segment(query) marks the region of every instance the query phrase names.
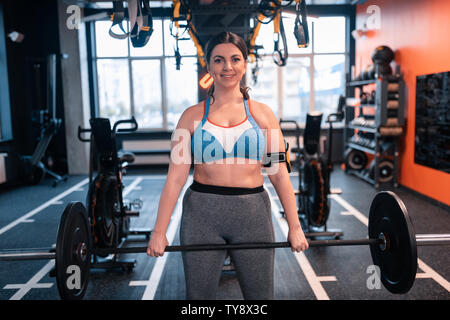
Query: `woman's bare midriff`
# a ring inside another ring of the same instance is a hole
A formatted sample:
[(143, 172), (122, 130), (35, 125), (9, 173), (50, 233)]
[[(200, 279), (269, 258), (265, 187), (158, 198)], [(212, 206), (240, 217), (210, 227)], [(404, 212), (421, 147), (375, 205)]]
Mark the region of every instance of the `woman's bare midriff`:
[[(200, 183), (209, 185), (233, 187), (252, 188), (261, 186), (264, 182), (264, 178), (261, 172), (261, 164), (236, 164), (237, 161), (250, 161), (246, 159), (241, 159), (233, 158), (231, 159), (224, 159), (222, 164), (214, 163), (198, 164), (194, 165), (194, 180)], [(225, 164), (225, 160), (232, 161), (236, 161), (233, 164)]]

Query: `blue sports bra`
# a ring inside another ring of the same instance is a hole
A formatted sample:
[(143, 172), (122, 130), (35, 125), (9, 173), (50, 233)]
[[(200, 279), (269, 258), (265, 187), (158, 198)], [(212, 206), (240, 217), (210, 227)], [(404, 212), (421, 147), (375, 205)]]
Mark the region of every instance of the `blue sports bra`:
[(204, 115), (201, 122), (195, 130), (191, 140), (191, 148), (194, 158), (194, 163), (204, 163), (211, 162), (227, 158), (239, 158), (252, 159), (262, 161), (265, 147), (265, 139), (262, 131), (250, 113), (248, 100), (244, 99), (246, 118), (241, 122), (231, 127), (227, 127), (214, 124), (208, 119), (210, 99), (208, 97), (204, 105)]

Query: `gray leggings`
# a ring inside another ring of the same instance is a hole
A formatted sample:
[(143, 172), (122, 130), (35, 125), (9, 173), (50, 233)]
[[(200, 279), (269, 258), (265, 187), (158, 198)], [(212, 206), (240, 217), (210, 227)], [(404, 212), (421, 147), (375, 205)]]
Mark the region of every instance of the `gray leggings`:
[[(274, 242), (274, 234), (272, 222), (270, 201), (267, 191), (262, 187), (251, 189), (243, 188), (221, 187), (205, 185), (195, 181), (187, 190), (183, 199), (183, 208), (180, 232), (180, 241), (182, 245), (201, 244), (249, 243), (254, 242)], [(248, 250), (231, 250), (229, 254), (234, 264), (244, 299), (259, 300), (273, 299), (274, 289), (273, 277), (274, 273), (274, 249), (266, 249)], [(186, 283), (187, 299), (198, 300), (215, 299), (221, 275), (222, 268), (227, 254), (226, 250), (218, 251), (191, 251), (182, 253)]]

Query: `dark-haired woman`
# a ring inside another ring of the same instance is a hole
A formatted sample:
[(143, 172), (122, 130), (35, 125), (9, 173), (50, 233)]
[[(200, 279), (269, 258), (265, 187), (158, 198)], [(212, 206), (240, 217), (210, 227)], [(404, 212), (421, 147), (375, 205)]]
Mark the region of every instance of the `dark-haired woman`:
[[(168, 243), (165, 235), (178, 197), (188, 177), (192, 158), (194, 162), (194, 181), (184, 194), (180, 235), (181, 245), (265, 242), (274, 242), (270, 201), (267, 191), (263, 188), (262, 161), (264, 153), (284, 152), (284, 140), (276, 117), (268, 106), (250, 99), (247, 88), (241, 87), (241, 80), (247, 70), (247, 46), (242, 38), (230, 32), (223, 32), (210, 39), (205, 50), (208, 71), (214, 80), (207, 99), (185, 110), (179, 121), (172, 140), (172, 152), (167, 179), (161, 194), (157, 218), (147, 252), (151, 256), (162, 256)], [(235, 268), (244, 299), (274, 299), (274, 249), (260, 249), (255, 250), (233, 250), (229, 252)], [(187, 299), (215, 299), (223, 264), (227, 254), (225, 250), (212, 251), (182, 252), (186, 283)], [(291, 250), (297, 252), (306, 250), (308, 245), (298, 219), (295, 197), (285, 163), (278, 163), (268, 169), (267, 174), (277, 193), (284, 209), (289, 227), (288, 240), (291, 244)]]

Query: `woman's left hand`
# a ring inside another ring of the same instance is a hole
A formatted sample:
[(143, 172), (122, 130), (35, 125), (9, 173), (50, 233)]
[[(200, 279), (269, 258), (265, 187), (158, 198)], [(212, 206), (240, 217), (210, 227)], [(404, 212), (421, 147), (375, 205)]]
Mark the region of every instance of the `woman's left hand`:
[(299, 252), (307, 250), (309, 248), (309, 244), (300, 226), (292, 228), (289, 228), (288, 236), (288, 240), (291, 245), (291, 251), (294, 252)]

